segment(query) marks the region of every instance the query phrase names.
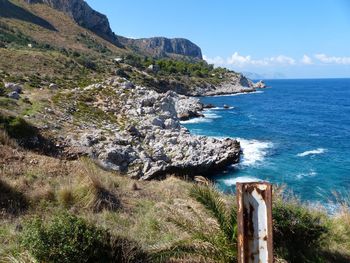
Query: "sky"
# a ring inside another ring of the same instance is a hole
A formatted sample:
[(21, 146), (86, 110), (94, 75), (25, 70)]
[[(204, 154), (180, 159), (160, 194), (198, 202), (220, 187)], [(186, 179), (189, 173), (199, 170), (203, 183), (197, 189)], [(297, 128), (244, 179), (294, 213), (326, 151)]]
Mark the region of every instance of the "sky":
[(86, 0), (91, 7), (108, 16), (112, 29), (116, 34), (134, 38), (158, 36), (187, 38), (202, 48), (204, 59), (217, 66), (223, 66), (241, 72), (253, 72), (269, 77), (277, 76), (289, 78), (311, 78), (350, 77), (350, 0), (214, 0)]

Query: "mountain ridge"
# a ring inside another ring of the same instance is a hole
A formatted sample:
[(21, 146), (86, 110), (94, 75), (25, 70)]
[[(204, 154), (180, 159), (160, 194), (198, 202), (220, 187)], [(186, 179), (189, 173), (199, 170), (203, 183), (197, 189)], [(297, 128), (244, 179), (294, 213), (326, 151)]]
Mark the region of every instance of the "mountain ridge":
[(189, 40), (182, 38), (150, 37), (151, 38), (132, 39), (116, 35), (112, 30), (107, 16), (91, 8), (87, 2), (83, 0), (24, 0), (29, 4), (45, 4), (56, 10), (63, 12), (68, 15), (79, 25), (90, 30), (99, 36), (120, 48), (128, 48), (140, 54), (160, 58), (166, 57), (177, 58), (186, 58), (202, 60), (202, 53), (200, 47)]

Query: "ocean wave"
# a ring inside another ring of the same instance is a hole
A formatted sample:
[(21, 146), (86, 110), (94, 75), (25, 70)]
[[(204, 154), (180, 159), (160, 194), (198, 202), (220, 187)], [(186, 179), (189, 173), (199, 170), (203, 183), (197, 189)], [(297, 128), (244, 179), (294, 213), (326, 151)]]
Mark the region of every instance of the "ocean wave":
[(246, 176), (239, 176), (241, 177), (237, 177), (228, 179), (223, 179), (219, 181), (222, 181), (225, 185), (230, 186), (237, 184), (235, 183), (252, 182), (258, 182), (263, 180), (254, 177)]
[(313, 155), (325, 153), (328, 150), (323, 148), (322, 148), (318, 148), (316, 149), (307, 151), (297, 154), (297, 156), (302, 157), (308, 156), (309, 155)]
[(241, 162), (241, 165), (246, 166), (253, 166), (261, 164), (261, 163), (265, 158), (265, 157), (268, 153), (268, 149), (269, 149), (273, 147), (273, 143), (264, 141), (241, 139), (243, 138), (237, 138), (237, 139), (240, 143), (242, 150), (243, 154)]
[(208, 123), (213, 121), (213, 120), (208, 118), (202, 117), (197, 117), (199, 118), (195, 118), (183, 121), (180, 121), (181, 124), (189, 124), (204, 123)]
[(236, 96), (250, 94), (259, 94), (265, 92), (263, 91), (258, 90), (260, 91), (246, 92), (241, 92), (229, 94), (217, 95), (211, 96), (214, 97), (219, 97), (232, 96)]
[(233, 109), (236, 107), (230, 106), (225, 108), (223, 107), (215, 107), (208, 109), (211, 110), (222, 110)]
[(209, 110), (203, 112), (204, 118), (211, 119), (216, 119), (221, 118), (221, 116)]
[(299, 180), (306, 177), (313, 177), (317, 175), (317, 171), (316, 173), (312, 168), (310, 171), (304, 173), (300, 173), (296, 175), (296, 178)]
[(180, 121), (181, 124), (186, 124), (203, 123), (207, 123), (211, 122), (215, 119), (221, 118), (221, 116), (209, 110), (207, 110), (203, 112), (204, 117), (198, 117), (183, 121)]

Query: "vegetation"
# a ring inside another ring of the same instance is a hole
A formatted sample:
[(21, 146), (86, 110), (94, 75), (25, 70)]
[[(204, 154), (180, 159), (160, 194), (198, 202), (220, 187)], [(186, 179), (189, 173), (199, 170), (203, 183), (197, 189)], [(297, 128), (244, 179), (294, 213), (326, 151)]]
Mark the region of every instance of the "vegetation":
[(64, 213), (53, 218), (51, 222), (47, 223), (37, 218), (37, 219), (32, 220), (24, 226), (24, 231), (22, 237), (22, 246), (28, 250), (33, 257), (42, 262), (87, 262), (106, 261), (108, 257), (108, 243), (105, 243), (109, 236), (105, 232), (85, 222), (85, 221), (67, 213)]
[[(350, 256), (341, 256), (337, 253), (333, 254), (329, 251), (329, 245), (335, 237), (329, 233), (335, 228), (329, 223), (335, 219), (328, 218), (326, 214), (320, 211), (310, 209), (299, 203), (295, 200), (291, 201), (282, 200), (282, 196), (276, 195), (273, 206), (274, 250), (277, 260), (283, 259), (289, 262), (336, 262), (346, 262)], [(216, 220), (219, 226), (218, 233), (214, 234), (205, 232), (189, 222), (177, 217), (178, 218), (170, 220), (177, 226), (188, 233), (190, 237), (171, 247), (166, 248), (157, 255), (161, 255), (164, 259), (177, 258), (182, 259), (190, 255), (195, 258), (199, 256), (206, 259), (209, 258), (215, 262), (236, 262), (237, 250), (237, 234), (236, 207), (231, 201), (229, 206), (218, 192), (208, 182), (204, 185), (195, 185), (191, 188), (190, 195), (203, 205)], [(343, 221), (339, 224), (347, 229), (345, 236), (341, 234), (341, 241), (339, 245), (345, 242), (348, 244), (349, 236), (349, 228), (348, 221)], [(193, 245), (197, 242), (203, 243), (199, 249)], [(350, 212), (348, 206), (346, 214)], [(199, 224), (203, 223), (200, 219)]]
[[(235, 262), (237, 254), (236, 247), (236, 212), (234, 196), (228, 196), (218, 192), (210, 185), (195, 184), (171, 177), (163, 181), (137, 182), (121, 176), (101, 170), (87, 159), (76, 161), (65, 161), (31, 152), (20, 148), (4, 132), (0, 137), (0, 169), (2, 200), (14, 200), (6, 202), (1, 201), (1, 210), (5, 211), (0, 218), (0, 239), (4, 245), (0, 249), (0, 261), (19, 260), (23, 259), (27, 262), (38, 260), (50, 262), (49, 257), (55, 258), (55, 262), (65, 262), (60, 260), (74, 261), (75, 249), (81, 250), (81, 245), (86, 244), (83, 249), (86, 261), (98, 254), (102, 256), (107, 246), (109, 262), (116, 262), (111, 259), (124, 258), (117, 262), (182, 262), (188, 260), (195, 262)], [(333, 218), (324, 213), (307, 207), (295, 201), (288, 201), (275, 192), (274, 208), (273, 215), (276, 259), (284, 259), (290, 262), (348, 262), (350, 255), (349, 208), (345, 205), (342, 211)], [(82, 243), (72, 237), (72, 232), (79, 236)], [(95, 250), (90, 250), (89, 244), (94, 244)], [(63, 241), (70, 246), (62, 246)], [(74, 211), (74, 217), (68, 211)], [(100, 243), (100, 237), (104, 237)]]
[(273, 209), (274, 231), (274, 245), (276, 254), (290, 262), (323, 262), (322, 257), (322, 249), (328, 241), (327, 238), (329, 235), (330, 230), (325, 215), (320, 212), (314, 211), (312, 212), (301, 204), (279, 200), (274, 203)]
[(28, 140), (34, 136), (37, 132), (35, 128), (28, 123), (22, 118), (20, 117), (9, 116), (1, 115), (0, 113), (0, 128), (4, 129), (7, 132), (9, 136), (18, 140), (24, 142)]

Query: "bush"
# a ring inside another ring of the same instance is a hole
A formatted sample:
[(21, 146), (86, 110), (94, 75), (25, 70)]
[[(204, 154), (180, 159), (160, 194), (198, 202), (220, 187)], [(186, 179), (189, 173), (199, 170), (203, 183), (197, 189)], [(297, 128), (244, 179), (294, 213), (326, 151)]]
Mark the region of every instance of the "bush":
[(288, 203), (281, 201), (277, 201), (273, 207), (274, 244), (275, 252), (281, 257), (292, 263), (295, 262), (322, 262), (321, 257), (322, 246), (324, 245), (325, 238), (329, 231), (327, 224), (322, 219), (322, 214), (310, 211), (310, 210), (300, 204), (294, 203)]
[(28, 223), (25, 227), (22, 240), (22, 244), (35, 258), (41, 262), (104, 262), (108, 261), (108, 242), (109, 238), (107, 233), (85, 222), (85, 221), (67, 213), (63, 213), (63, 214), (56, 216), (50, 223), (45, 225), (41, 219), (35, 219)]
[(77, 62), (86, 68), (94, 71), (97, 70), (97, 64), (89, 58), (83, 55), (81, 55), (81, 56), (77, 58)]
[(22, 212), (28, 208), (28, 201), (23, 193), (19, 192), (4, 181), (0, 179), (0, 217), (3, 215), (17, 215)]
[(110, 248), (111, 256), (110, 258), (111, 262), (126, 263), (145, 263), (150, 262), (150, 257), (141, 247), (137, 242), (128, 240), (127, 238), (120, 237), (116, 237), (111, 240), (110, 244)]
[(17, 139), (23, 142), (31, 138), (37, 134), (37, 130), (23, 119), (23, 118), (17, 116), (17, 117), (10, 116), (6, 117), (2, 115), (0, 115), (0, 128), (4, 129), (8, 134), (11, 138)]
[(75, 216), (65, 212), (56, 216), (50, 222), (46, 224), (41, 220), (37, 218), (29, 222), (24, 228), (21, 245), (34, 257), (40, 262), (53, 262), (57, 263), (74, 262), (106, 262), (135, 263), (148, 262), (149, 258), (148, 254), (142, 250), (138, 243), (134, 242), (122, 237), (111, 237), (109, 233), (105, 230), (100, 229)]

